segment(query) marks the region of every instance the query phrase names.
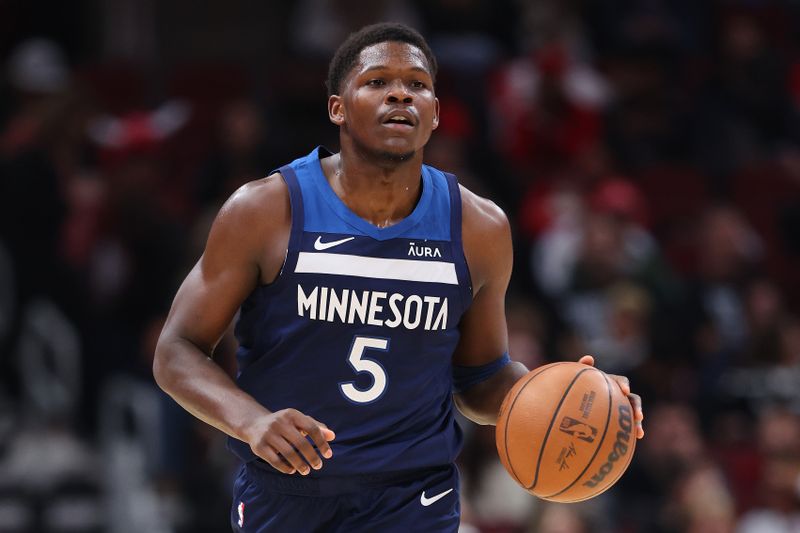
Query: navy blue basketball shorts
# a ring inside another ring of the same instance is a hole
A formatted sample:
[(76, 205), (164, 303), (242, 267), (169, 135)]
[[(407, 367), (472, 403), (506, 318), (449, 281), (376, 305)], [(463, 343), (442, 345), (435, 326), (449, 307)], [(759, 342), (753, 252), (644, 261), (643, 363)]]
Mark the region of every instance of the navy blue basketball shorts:
[(458, 469), (453, 465), (431, 469), (349, 477), (312, 479), (275, 473), (251, 462), (241, 467), (234, 484), (231, 520), (233, 531), (251, 533), (299, 533), (312, 532), (385, 533), (398, 532), (453, 533), (458, 530), (460, 513)]

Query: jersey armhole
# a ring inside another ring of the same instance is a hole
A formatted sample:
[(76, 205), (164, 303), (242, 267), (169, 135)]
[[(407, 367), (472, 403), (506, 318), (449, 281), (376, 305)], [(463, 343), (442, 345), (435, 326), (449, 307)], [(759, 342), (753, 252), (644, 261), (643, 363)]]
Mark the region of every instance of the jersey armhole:
[(462, 234), (462, 204), (461, 195), (458, 182), (456, 176), (450, 173), (444, 173), (447, 179), (450, 198), (450, 237), (454, 261), (462, 297), (463, 308), (466, 310), (472, 301), (472, 289), (470, 272), (463, 249)]
[(287, 272), (293, 272), (296, 266), (303, 230), (304, 213), (302, 195), (297, 176), (293, 168), (289, 165), (285, 165), (277, 171), (281, 176), (287, 186), (289, 193), (291, 216), (291, 222), (290, 235), (283, 264), (274, 281), (268, 284), (262, 285), (262, 289), (270, 289), (280, 285)]

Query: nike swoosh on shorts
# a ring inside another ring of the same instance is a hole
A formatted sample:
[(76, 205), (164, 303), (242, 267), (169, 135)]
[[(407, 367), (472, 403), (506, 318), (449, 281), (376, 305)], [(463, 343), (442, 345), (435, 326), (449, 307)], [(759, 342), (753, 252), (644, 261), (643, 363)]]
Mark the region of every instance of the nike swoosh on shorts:
[(420, 497), (420, 501), (421, 505), (426, 507), (431, 505), (441, 499), (448, 494), (454, 490), (451, 487), (450, 489), (435, 495), (429, 498), (427, 498), (424, 490)]

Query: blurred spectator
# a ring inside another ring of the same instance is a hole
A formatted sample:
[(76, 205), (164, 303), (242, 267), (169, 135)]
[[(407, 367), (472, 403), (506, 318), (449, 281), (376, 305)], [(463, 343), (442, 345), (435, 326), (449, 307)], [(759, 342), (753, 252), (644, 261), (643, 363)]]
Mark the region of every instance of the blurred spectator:
[(594, 354), (610, 372), (627, 373), (643, 363), (649, 356), (648, 326), (650, 318), (650, 300), (645, 291), (634, 285), (620, 284), (611, 288), (608, 295), (609, 304), (606, 327), (606, 333), (586, 342), (587, 353)]
[(242, 99), (227, 103), (221, 110), (218, 122), (215, 151), (210, 154), (203, 165), (195, 182), (197, 205), (203, 210), (212, 210), (216, 212), (225, 200), (239, 187), (249, 181), (264, 177), (271, 171), (277, 160), (273, 146), (279, 143), (270, 139), (270, 124), (266, 123), (262, 110), (253, 100)]
[(531, 533), (600, 533), (608, 531), (598, 513), (587, 512), (587, 503), (567, 504), (556, 504), (547, 502), (538, 507), (537, 515), (526, 530)]
[(713, 6), (688, 0), (655, 0), (643, 3), (635, 0), (608, 0), (601, 2), (588, 2), (581, 11), (582, 19), (586, 27), (585, 33), (590, 37), (592, 43), (601, 53), (610, 54), (627, 49), (659, 48), (666, 50), (702, 51), (709, 38), (708, 26)]
[(554, 298), (565, 321), (573, 330), (575, 337), (564, 353), (593, 353), (605, 370), (620, 373), (629, 372), (643, 363), (650, 355), (651, 325), (653, 318), (675, 298), (675, 284), (654, 239), (645, 229), (646, 207), (640, 192), (629, 182), (618, 179), (602, 180), (587, 199), (564, 193), (561, 216), (554, 219), (554, 226), (545, 232), (534, 247), (533, 264), (534, 272), (545, 293)]
[[(87, 166), (85, 125), (91, 113), (91, 103), (73, 78), (72, 69), (58, 44), (42, 38), (32, 38), (19, 43), (9, 56), (6, 73), (11, 95), (10, 113), (0, 125), (0, 249), (9, 253), (2, 272), (8, 293), (2, 295), (5, 327), (0, 342), (0, 399), (13, 405), (12, 431), (3, 431), (0, 442), (0, 509), (12, 509), (12, 514), (0, 513), (0, 529), (50, 531), (59, 524), (86, 531), (99, 531), (102, 518), (99, 483), (95, 475), (100, 458), (82, 437), (85, 374), (84, 331), (80, 330), (82, 313), (80, 285), (71, 269), (62, 262), (61, 238), (74, 182)], [(0, 426), (7, 427), (9, 420), (4, 408), (0, 414)], [(75, 514), (78, 506), (86, 511), (81, 515)]]
[(800, 413), (800, 347), (800, 323), (795, 316), (787, 316), (776, 324), (770, 338), (771, 342), (761, 348), (769, 348), (769, 359), (756, 361), (750, 366), (734, 366), (721, 375), (718, 387), (712, 390), (719, 401), (742, 402), (751, 409), (758, 410), (783, 405)]
[(36, 302), (48, 308), (54, 305), (69, 330), (80, 317), (79, 289), (70, 270), (60, 262), (60, 237), (67, 210), (67, 196), (73, 180), (83, 169), (86, 143), (84, 128), (91, 106), (79, 88), (73, 84), (71, 69), (57, 44), (41, 38), (34, 38), (22, 42), (12, 51), (6, 66), (12, 101), (11, 113), (0, 126), (0, 244), (10, 255), (9, 271), (14, 277), (12, 301), (14, 305), (8, 308), (10, 324), (0, 358), (0, 367), (4, 370), (1, 380), (14, 390), (18, 369), (12, 359), (19, 351), (28, 319), (36, 314), (28, 307)]
[(665, 509), (664, 520), (671, 524), (671, 530), (683, 533), (732, 533), (735, 521), (735, 510), (732, 497), (720, 470), (711, 463), (693, 467), (677, 482), (671, 501)]
[(12, 53), (8, 62), (8, 81), (18, 91), (33, 95), (56, 94), (66, 89), (70, 82), (70, 72), (63, 52), (57, 44), (44, 38), (31, 38), (18, 46)]
[(634, 459), (627, 473), (619, 482), (618, 505), (624, 506), (624, 511), (620, 510), (621, 525), (635, 531), (658, 533), (676, 531), (672, 510), (674, 495), (680, 495), (678, 488), (688, 475), (708, 461), (704, 443), (698, 427), (698, 419), (691, 409), (684, 405), (667, 403), (648, 406), (646, 438), (639, 442)]
[(393, 1), (377, 0), (366, 3), (350, 0), (303, 0), (296, 3), (290, 22), (292, 39), (296, 51), (303, 55), (328, 60), (349, 34), (365, 25), (382, 21), (389, 21), (402, 23), (419, 28), (420, 19), (414, 4), (406, 0)]
[(744, 302), (748, 328), (750, 332), (748, 345), (743, 348), (745, 352), (742, 363), (750, 365), (775, 364), (779, 358), (779, 329), (785, 313), (783, 298), (774, 283), (767, 279), (756, 279), (745, 288)]
[(475, 127), (469, 116), (465, 105), (454, 97), (449, 103), (441, 105), (440, 114), (440, 126), (431, 138), (425, 150), (425, 163), (440, 168), (446, 168), (459, 177), (459, 182), (480, 196), (491, 197), (489, 190), (497, 188), (496, 184), (491, 184), (476, 173), (470, 159), (469, 146), (474, 134)]
[(735, 169), (745, 164), (757, 161), (770, 154), (789, 136), (791, 112), (788, 90), (786, 60), (772, 41), (777, 35), (770, 35), (757, 8), (731, 8), (722, 14), (716, 53), (712, 59), (716, 64), (700, 101), (697, 146), (703, 162), (715, 175), (727, 176)]
[(636, 171), (665, 162), (687, 160), (691, 155), (690, 140), (684, 132), (690, 131), (688, 88), (681, 86), (682, 74), (675, 65), (676, 59), (671, 51), (659, 49), (633, 49), (609, 59), (606, 69), (607, 75), (616, 97), (607, 110), (604, 119), (607, 139), (611, 152), (621, 167), (627, 171)]
[(738, 356), (740, 348), (749, 336), (745, 306), (745, 285), (756, 269), (762, 253), (761, 240), (737, 209), (731, 206), (718, 206), (709, 209), (701, 220), (698, 230), (697, 253), (697, 276), (692, 283), (691, 297), (695, 350), (702, 358)]
[(527, 223), (523, 227), (528, 237), (536, 237), (531, 254), (531, 270), (536, 283), (546, 295), (553, 297), (560, 296), (570, 283), (573, 269), (583, 240), (584, 221), (587, 215), (581, 190), (574, 184), (568, 181), (560, 181), (553, 184), (552, 189), (530, 198), (530, 202), (523, 209), (521, 216)]
[(528, 180), (538, 176), (547, 175), (594, 146), (597, 142), (601, 131), (599, 109), (609, 100), (610, 90), (604, 79), (589, 65), (579, 62), (566, 48), (565, 43), (556, 41), (509, 62), (501, 67), (494, 77), (491, 89), (491, 111), (493, 142), (496, 149), (511, 162), (514, 169)]
[(520, 299), (510, 299), (507, 304), (506, 315), (509, 339), (509, 352), (514, 354), (515, 359), (532, 369), (548, 362), (542, 343), (546, 337), (546, 324), (542, 309), (536, 306), (532, 302)]
[(563, 291), (576, 261), (585, 236), (586, 219), (594, 213), (603, 213), (619, 218), (625, 229), (628, 251), (636, 257), (649, 255), (656, 245), (644, 229), (648, 216), (648, 209), (644, 198), (634, 184), (622, 178), (567, 173), (560, 179), (554, 180), (543, 188), (533, 188), (523, 202), (523, 210), (520, 214), (522, 227), (527, 236), (540, 239), (535, 246), (532, 261), (534, 276), (546, 294), (555, 295)]
[(437, 56), (437, 61), (444, 70), (453, 72), (464, 81), (470, 80), (473, 86), (483, 84), (482, 76), (497, 60), (513, 50), (515, 45), (513, 33), (508, 30), (513, 25), (517, 11), (513, 1), (499, 0), (491, 4), (477, 0), (433, 0), (418, 3), (425, 27), (430, 35), (431, 46)]
[(770, 410), (763, 413), (760, 419), (758, 434), (759, 447), (763, 457), (759, 487), (760, 502), (757, 507), (748, 511), (742, 518), (736, 533), (790, 533), (800, 530), (800, 420), (796, 414), (780, 410)]
[(19, 280), (18, 290), (23, 292), (23, 301), (28, 291), (53, 291), (55, 287), (41, 287), (39, 283), (49, 284), (54, 278), (45, 267), (55, 263), (59, 230), (65, 211), (64, 190), (75, 168), (74, 160), (80, 155), (80, 147), (65, 133), (73, 131), (72, 121), (80, 119), (71, 107), (75, 105), (74, 96), (70, 91), (70, 71), (63, 54), (56, 44), (42, 39), (34, 39), (20, 44), (13, 52), (7, 66), (8, 78), (13, 90), (14, 105), (12, 113), (0, 127), (0, 163), (3, 179), (0, 183), (0, 222), (1, 237), (9, 248), (18, 270)]

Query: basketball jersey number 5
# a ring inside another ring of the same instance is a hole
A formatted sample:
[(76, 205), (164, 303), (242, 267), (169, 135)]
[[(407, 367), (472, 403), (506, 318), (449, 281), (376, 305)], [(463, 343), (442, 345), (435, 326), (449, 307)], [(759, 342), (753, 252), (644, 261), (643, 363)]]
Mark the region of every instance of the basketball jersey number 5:
[(373, 381), (370, 387), (363, 390), (356, 387), (353, 381), (343, 382), (338, 385), (345, 397), (354, 403), (365, 404), (373, 402), (380, 398), (387, 388), (387, 374), (382, 365), (374, 359), (365, 356), (366, 350), (388, 351), (389, 339), (376, 337), (355, 336), (348, 357), (348, 362), (356, 373), (366, 373), (370, 375)]

